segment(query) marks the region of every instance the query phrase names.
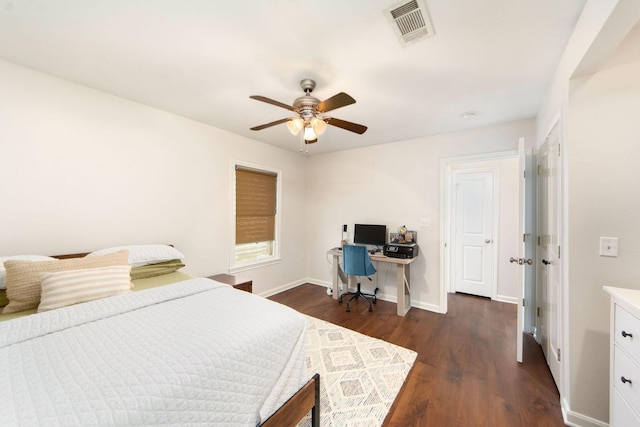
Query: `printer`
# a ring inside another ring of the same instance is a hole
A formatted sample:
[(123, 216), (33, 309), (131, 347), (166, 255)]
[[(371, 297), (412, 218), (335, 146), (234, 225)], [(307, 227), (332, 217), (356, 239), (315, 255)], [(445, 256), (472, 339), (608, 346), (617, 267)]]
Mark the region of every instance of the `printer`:
[(418, 247), (416, 243), (391, 243), (385, 245), (383, 249), (383, 255), (388, 257), (409, 259), (407, 258), (415, 258), (418, 254)]

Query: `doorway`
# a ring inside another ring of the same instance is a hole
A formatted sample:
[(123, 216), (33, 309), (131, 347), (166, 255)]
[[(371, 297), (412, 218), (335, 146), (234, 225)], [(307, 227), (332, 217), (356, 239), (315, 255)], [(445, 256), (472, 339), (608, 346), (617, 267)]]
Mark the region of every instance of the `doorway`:
[(463, 292), (487, 297), (500, 302), (516, 303), (518, 299), (518, 284), (522, 282), (518, 269), (509, 263), (509, 257), (518, 253), (519, 196), (519, 170), (518, 153), (514, 152), (494, 153), (489, 156), (466, 159), (453, 159), (447, 166), (447, 185), (444, 189), (447, 208), (443, 214), (445, 251), (443, 255), (446, 286), (444, 292)]
[(533, 157), (531, 149), (524, 149), (524, 138), (520, 138), (518, 150), (463, 157), (445, 159), (441, 161), (441, 265), (440, 307), (443, 314), (447, 312), (447, 294), (457, 290), (454, 279), (459, 273), (460, 261), (456, 262), (456, 225), (455, 206), (458, 196), (456, 186), (456, 176), (462, 172), (476, 172), (494, 170), (494, 196), (497, 206), (494, 221), (493, 237), (486, 237), (482, 242), (492, 248), (494, 255), (493, 283), (490, 297), (494, 300), (514, 304), (518, 306), (517, 350), (516, 359), (522, 362), (522, 332), (532, 332), (530, 326), (531, 320), (536, 318), (528, 311), (535, 310), (535, 271), (530, 265), (535, 250), (533, 232), (534, 205), (532, 180), (531, 167)]
[(453, 291), (491, 298), (495, 299), (497, 289), (496, 282), (497, 275), (496, 254), (497, 232), (497, 213), (496, 182), (497, 168), (483, 169), (458, 169), (457, 165), (453, 165), (452, 188), (452, 206), (453, 238), (451, 243), (452, 247), (452, 265)]

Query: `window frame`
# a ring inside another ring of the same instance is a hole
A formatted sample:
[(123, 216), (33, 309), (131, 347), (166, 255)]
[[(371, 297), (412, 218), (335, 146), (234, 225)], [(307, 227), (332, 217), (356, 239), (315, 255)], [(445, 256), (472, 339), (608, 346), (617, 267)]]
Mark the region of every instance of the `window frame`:
[[(230, 224), (229, 229), (231, 230), (230, 243), (230, 262), (229, 273), (235, 273), (241, 271), (248, 270), (278, 263), (281, 261), (280, 252), (281, 232), (281, 193), (282, 171), (274, 168), (256, 164), (239, 161), (232, 161), (230, 165)], [(273, 255), (266, 256), (246, 261), (236, 262), (236, 168), (247, 169), (274, 174), (276, 175), (276, 211), (274, 223)]]

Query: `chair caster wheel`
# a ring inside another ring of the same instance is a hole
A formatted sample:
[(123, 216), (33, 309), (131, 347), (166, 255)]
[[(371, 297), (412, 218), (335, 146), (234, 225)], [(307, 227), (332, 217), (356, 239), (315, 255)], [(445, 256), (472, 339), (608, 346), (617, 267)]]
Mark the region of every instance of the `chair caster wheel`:
[(376, 304), (377, 300), (373, 300), (372, 303), (375, 304)]
[(350, 308), (348, 306), (346, 309), (346, 312), (350, 312)]
[(369, 307), (369, 310), (367, 311), (372, 312), (373, 311), (372, 307)]

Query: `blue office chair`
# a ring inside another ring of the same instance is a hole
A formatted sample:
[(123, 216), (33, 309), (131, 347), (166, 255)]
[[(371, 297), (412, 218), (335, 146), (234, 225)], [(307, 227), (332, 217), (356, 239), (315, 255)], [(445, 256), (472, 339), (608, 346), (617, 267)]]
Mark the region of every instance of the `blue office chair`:
[[(347, 304), (346, 311), (350, 313), (350, 302), (360, 297), (369, 302), (369, 311), (372, 312), (372, 303), (376, 303), (377, 299), (376, 295), (378, 288), (375, 289), (373, 294), (362, 293), (361, 288), (360, 277), (373, 275), (376, 271), (370, 259), (366, 246), (356, 245), (345, 245), (342, 247), (343, 259), (343, 270), (345, 274), (350, 275), (357, 276), (357, 290), (354, 292), (346, 292), (340, 295), (338, 299), (340, 304), (344, 295), (352, 295)], [(372, 278), (366, 277), (370, 280)]]

